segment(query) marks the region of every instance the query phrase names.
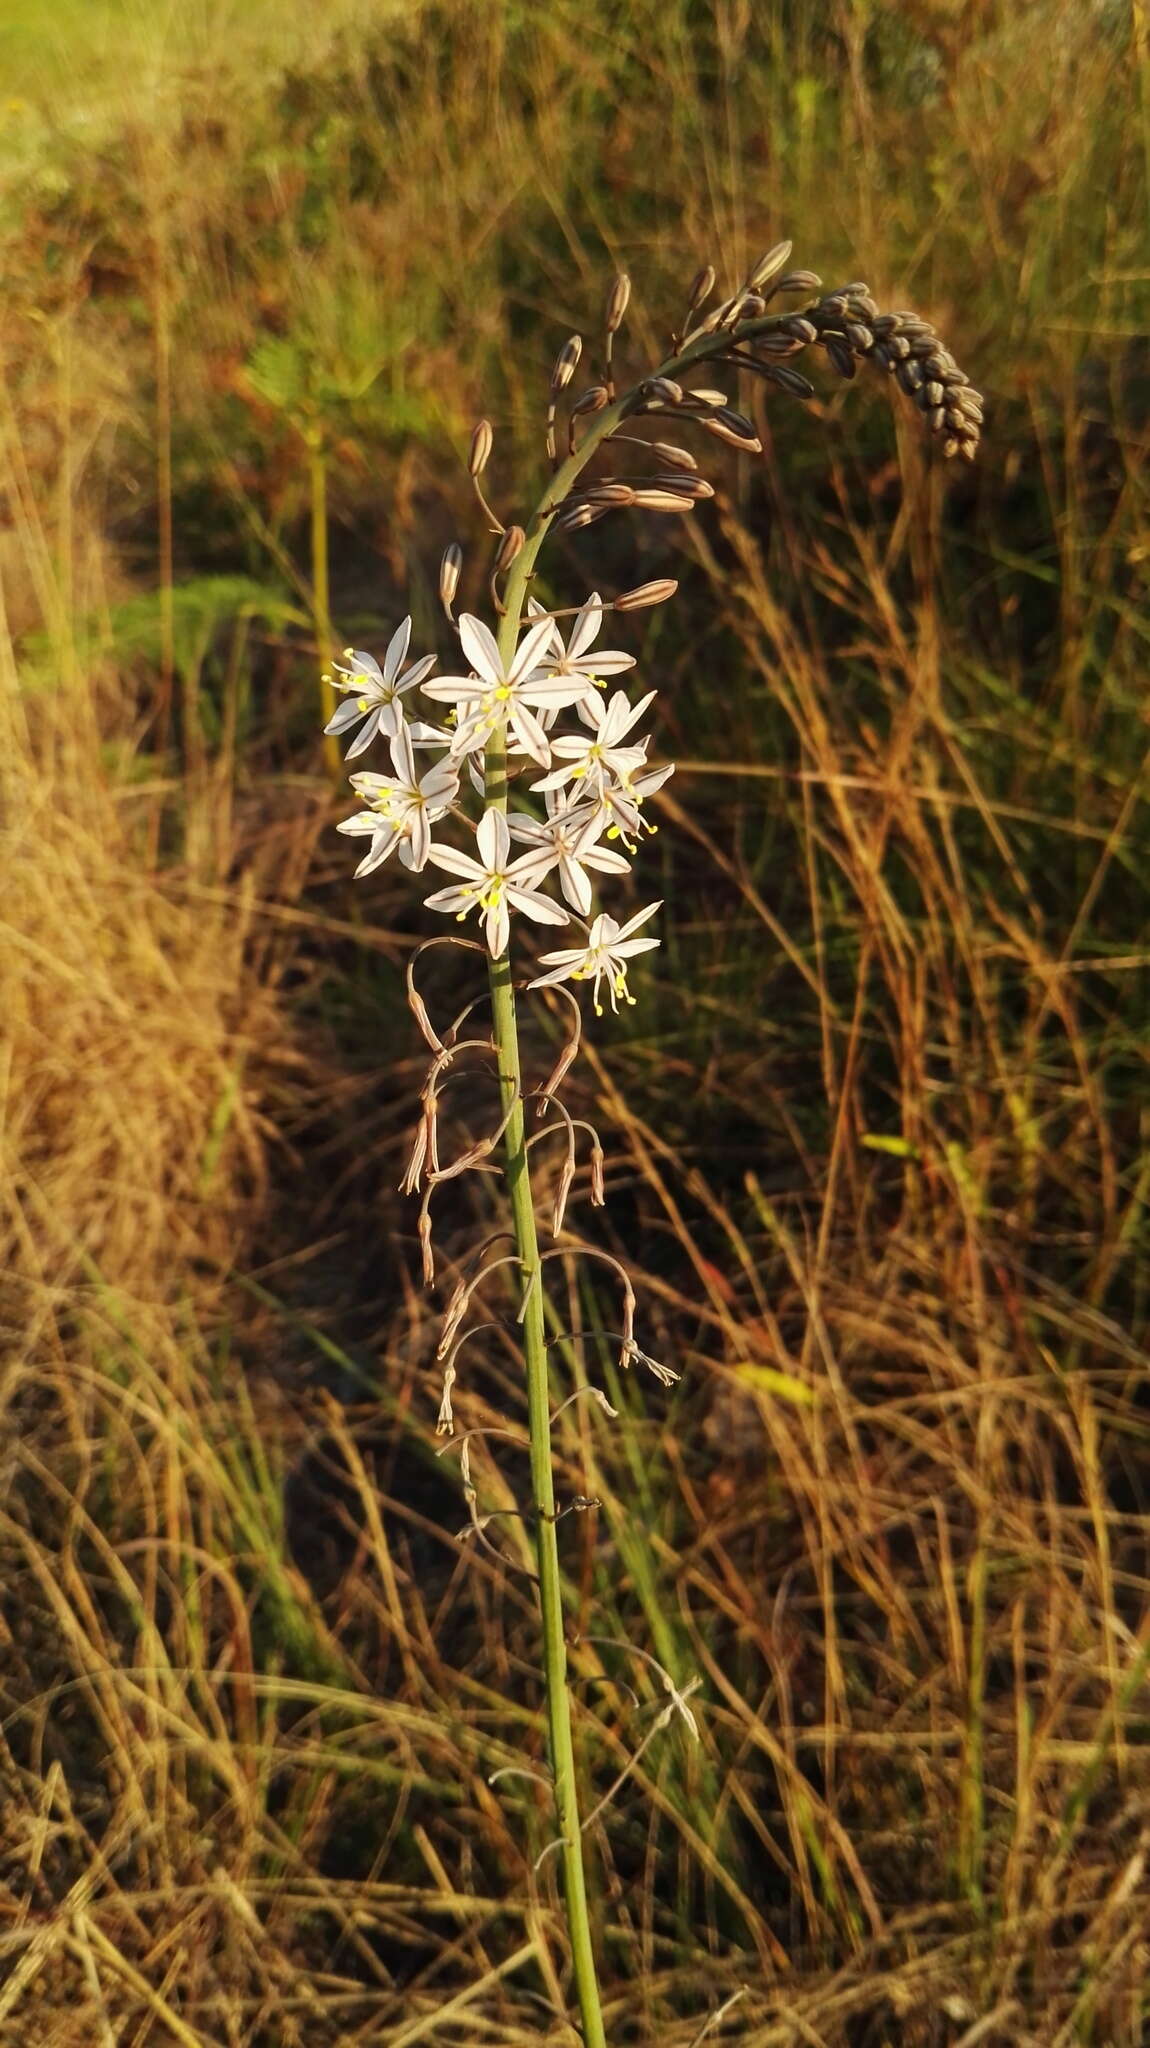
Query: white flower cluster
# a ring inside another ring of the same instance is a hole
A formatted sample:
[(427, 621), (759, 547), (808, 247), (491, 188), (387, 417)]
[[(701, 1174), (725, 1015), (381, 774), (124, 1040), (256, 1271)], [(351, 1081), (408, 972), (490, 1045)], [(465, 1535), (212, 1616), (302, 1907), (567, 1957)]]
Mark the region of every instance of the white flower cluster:
[[(602, 840), (616, 840), (631, 854), (643, 829), (642, 802), (671, 776), (673, 767), (647, 768), (648, 739), (633, 730), (656, 696), (651, 690), (632, 706), (622, 688), (606, 697), (606, 680), (634, 667), (634, 656), (613, 649), (590, 652), (603, 624), (603, 602), (594, 593), (579, 612), (566, 644), (556, 620), (534, 601), (512, 661), (505, 665), (489, 627), (465, 613), (457, 626), (469, 674), (431, 677), (434, 655), (405, 666), (412, 625), (408, 618), (393, 635), (380, 666), (369, 654), (348, 649), (348, 666), (337, 664), (333, 684), (347, 695), (325, 730), (341, 734), (360, 726), (347, 757), (360, 756), (378, 734), (389, 739), (393, 774), (355, 773), (351, 782), (366, 807), (337, 828), (371, 841), (356, 876), (375, 870), (393, 852), (414, 873), (431, 863), (459, 879), (426, 899), (428, 908), (464, 916), (479, 911), (488, 948), (496, 958), (507, 950), (512, 910), (545, 925), (581, 924), (587, 936), (584, 945), (543, 955), (533, 988), (566, 980), (592, 980), (596, 1012), (604, 982), (613, 1009), (627, 994), (627, 960), (659, 944), (654, 937), (635, 935), (661, 905), (653, 903), (621, 925), (604, 911), (593, 915), (593, 875), (624, 875), (631, 865), (625, 854)], [(529, 762), (544, 772), (529, 785), (539, 800), (535, 814), (486, 806), (476, 822), (460, 801), (461, 770), (485, 804), (486, 749), (494, 737), (504, 745), (510, 768)], [(409, 717), (403, 700), (418, 689), (433, 704), (450, 706), (444, 729)], [(474, 853), (435, 840), (432, 828), (449, 816), (474, 829)], [(442, 750), (427, 772), (417, 772), (416, 750)], [(563, 711), (573, 711), (579, 729), (556, 733), (556, 722)], [(542, 890), (547, 879), (557, 882), (562, 902)]]

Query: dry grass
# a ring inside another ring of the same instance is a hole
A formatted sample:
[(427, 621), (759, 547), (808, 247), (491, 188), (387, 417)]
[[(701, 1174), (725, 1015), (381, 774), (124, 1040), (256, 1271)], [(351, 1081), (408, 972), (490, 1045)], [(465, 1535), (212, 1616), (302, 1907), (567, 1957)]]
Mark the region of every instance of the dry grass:
[[(562, 1384), (604, 1383), (626, 1417), (614, 1430), (584, 1400), (561, 1418), (562, 1487), (601, 1503), (567, 1524), (579, 1730), (593, 1801), (628, 1773), (593, 1829), (605, 1879), (600, 1935), (611, 2040), (688, 2046), (736, 1993), (709, 2037), (769, 2048), (1140, 2048), (1147, 2029), (1148, 1674), (1145, 903), (1146, 50), (1108, 10), (1050, 0), (1036, 77), (1032, 34), (1011, 10), (916, 5), (870, 23), (857, 10), (456, 7), (346, 42), (300, 15), (278, 70), (197, 16), (178, 48), (133, 25), (164, 119), (80, 48), (75, 102), (37, 97), (28, 31), (24, 151), (5, 155), (0, 698), (4, 832), (3, 1402), (0, 2041), (36, 2048), (268, 2048), (573, 2040), (542, 1785), (542, 1733), (516, 1448), (493, 1438), (473, 1455), (487, 1544), (468, 1538), (457, 1465), (437, 1457), (435, 1326), (399, 1181), (420, 1067), (401, 987), (419, 916), (390, 879), (352, 895), (316, 742), (308, 433), (330, 493), (336, 623), (367, 646), (401, 605), (431, 632), (433, 563), (470, 516), (453, 468), (481, 392), (498, 429), (495, 489), (538, 458), (536, 386), (620, 253), (641, 281), (633, 347), (657, 336), (696, 257), (726, 265), (792, 231), (799, 256), (934, 317), (990, 394), (989, 441), (975, 477), (950, 483), (872, 387), (765, 417), (765, 471), (731, 464), (689, 547), (628, 527), (556, 564), (557, 588), (678, 572), (683, 594), (640, 647), (681, 765), (649, 863), (676, 914), (632, 1022), (589, 1048), (576, 1086), (609, 1146), (609, 1206), (600, 1220), (575, 1193), (553, 1293)], [(612, 1283), (574, 1253), (590, 1229), (637, 1270), (644, 1341), (685, 1373), (674, 1398), (611, 1373)], [(523, 1410), (512, 1331), (496, 1325), (460, 1356), (459, 1424), (517, 1430)], [(445, 1196), (436, 1234), (446, 1280), (501, 1219), (490, 1181)], [(641, 1649), (700, 1690), (701, 1747), (654, 1725), (667, 1695)]]

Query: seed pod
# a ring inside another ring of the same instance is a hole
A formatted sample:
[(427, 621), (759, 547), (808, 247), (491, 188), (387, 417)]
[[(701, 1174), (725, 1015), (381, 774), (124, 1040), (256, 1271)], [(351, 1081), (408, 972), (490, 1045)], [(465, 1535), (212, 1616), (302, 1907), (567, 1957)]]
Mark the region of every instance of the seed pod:
[(573, 335), (563, 346), (557, 357), (551, 375), (550, 388), (553, 395), (564, 389), (570, 381), (579, 362), (582, 351), (582, 338), (578, 335)]
[(698, 464), (691, 452), (672, 444), (658, 441), (651, 444), (651, 453), (671, 467), (691, 471), (697, 470)]
[(801, 343), (809, 344), (818, 340), (818, 330), (813, 323), (801, 316), (794, 316), (787, 319), (782, 330), (783, 334)]
[(667, 490), (651, 489), (637, 489), (634, 496), (634, 504), (636, 508), (660, 512), (685, 513), (693, 511), (694, 505), (690, 499)]
[(452, 543), (446, 549), (441, 560), (439, 579), (439, 592), (440, 600), (449, 618), (451, 614), (451, 606), (457, 591), (462, 567), (463, 555), (461, 546), (457, 543)]
[(513, 524), (506, 529), (501, 539), (495, 558), (493, 573), (498, 575), (509, 569), (525, 543), (525, 534), (523, 528)]
[(823, 336), (823, 345), (830, 361), (841, 376), (848, 380), (854, 378), (856, 366), (854, 358), (844, 338), (832, 333)]
[(716, 277), (715, 269), (709, 264), (697, 272), (688, 289), (688, 300), (687, 319), (688, 323), (709, 297), (714, 288)]
[(786, 274), (778, 279), (773, 288), (775, 293), (804, 292), (813, 292), (821, 290), (822, 279), (812, 271), (800, 269)]
[[(792, 395), (805, 399), (815, 396), (815, 387), (804, 375), (788, 366), (778, 365), (766, 365), (763, 370), (763, 376)], [(850, 369), (853, 374), (853, 361)]]
[(614, 334), (620, 326), (626, 312), (631, 292), (631, 282), (628, 273), (619, 273), (614, 280), (607, 297), (605, 317), (605, 329), (608, 334)]
[(657, 473), (651, 477), (650, 482), (653, 487), (674, 493), (696, 501), (708, 499), (714, 496), (713, 486), (700, 476), (689, 477), (672, 472), (668, 474)]
[(471, 437), (468, 459), (468, 469), (471, 476), (476, 479), (486, 467), (493, 446), (493, 430), (490, 422), (486, 419), (481, 419), (474, 428)]
[(657, 376), (646, 380), (640, 385), (640, 396), (646, 400), (677, 405), (683, 402), (684, 394), (682, 386), (669, 378)]
[(571, 406), (571, 417), (593, 413), (605, 408), (609, 401), (609, 395), (605, 386), (597, 385), (588, 388)]
[(762, 257), (752, 270), (746, 281), (746, 289), (757, 290), (774, 278), (784, 267), (790, 255), (793, 245), (790, 239), (777, 244)]
[(651, 581), (622, 594), (614, 600), (614, 610), (625, 612), (650, 607), (669, 600), (677, 592), (678, 584), (675, 579), (664, 578)]

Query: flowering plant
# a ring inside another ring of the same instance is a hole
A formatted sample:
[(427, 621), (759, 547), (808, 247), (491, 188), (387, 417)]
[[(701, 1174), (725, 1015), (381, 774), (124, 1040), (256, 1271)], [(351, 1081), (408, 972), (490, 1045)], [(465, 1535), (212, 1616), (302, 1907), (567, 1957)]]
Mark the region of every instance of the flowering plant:
[[(882, 313), (862, 282), (825, 292), (812, 272), (788, 269), (789, 241), (768, 251), (735, 293), (704, 315), (716, 278), (709, 266), (692, 281), (682, 333), (672, 336), (668, 358), (621, 395), (614, 384), (613, 347), (631, 295), (627, 276), (615, 278), (606, 303), (601, 377), (568, 402), (566, 457), (557, 452), (558, 411), (583, 356), (580, 336), (565, 342), (552, 369), (544, 440), (552, 476), (526, 527), (497, 520), (479, 484), (494, 446), (491, 424), (481, 420), (472, 436), (468, 467), (497, 544), (489, 583), (499, 631), (469, 612), (453, 617), (463, 552), (454, 544), (442, 559), (439, 596), (460, 643), (459, 671), (434, 676), (431, 654), (406, 667), (412, 621), (396, 629), (381, 664), (353, 649), (328, 681), (346, 697), (325, 729), (332, 736), (358, 729), (348, 758), (387, 738), (393, 773), (352, 775), (363, 808), (338, 828), (370, 843), (355, 873), (369, 875), (394, 852), (413, 874), (435, 866), (455, 879), (424, 899), (431, 912), (478, 919), (488, 960), (491, 1038), (438, 1035), (409, 973), (411, 1005), (432, 1053), (405, 1189), (422, 1191), (420, 1230), (427, 1283), (435, 1278), (429, 1203), (436, 1186), (501, 1150), (516, 1251), (457, 1284), (445, 1314), (438, 1355), (445, 1365), (440, 1432), (453, 1429), (454, 1360), (473, 1293), (495, 1265), (514, 1264), (523, 1282), (519, 1308), (529, 1421), (532, 1498), (553, 1795), (575, 1981), (585, 2048), (605, 2048), (589, 1920), (567, 1675), (551, 1434), (551, 1386), (545, 1332), (543, 1266), (531, 1183), (511, 946), (519, 924), (577, 928), (578, 941), (539, 955), (527, 991), (590, 981), (595, 1012), (629, 1001), (628, 963), (660, 943), (648, 926), (662, 905), (653, 901), (623, 917), (596, 907), (596, 890), (623, 888), (649, 821), (643, 809), (674, 770), (650, 761), (651, 732), (639, 730), (658, 693), (608, 686), (636, 666), (631, 653), (596, 646), (608, 611), (624, 615), (667, 601), (678, 586), (666, 577), (606, 600), (595, 591), (574, 611), (569, 637), (529, 590), (536, 560), (551, 531), (571, 533), (625, 510), (682, 518), (715, 494), (689, 448), (631, 431), (637, 423), (694, 432), (752, 454), (762, 450), (755, 423), (715, 387), (687, 382), (696, 370), (718, 366), (790, 398), (815, 392), (792, 359), (816, 347), (845, 378), (866, 362), (886, 372), (925, 416), (945, 455), (975, 455), (983, 403), (928, 322), (910, 312)], [(497, 1055), (502, 1113), (497, 1127), (455, 1161), (440, 1162), (436, 1107), (445, 1066), (474, 1048)], [(534, 1093), (540, 1114), (561, 1108), (569, 1150), (550, 1227), (558, 1236), (575, 1173), (575, 1125), (556, 1095), (579, 1044), (580, 1010), (566, 988), (575, 1030), (549, 1081)], [(621, 1364), (642, 1363), (665, 1385), (677, 1376), (641, 1351), (634, 1340), (634, 1290), (621, 1267), (624, 1296)], [(640, 448), (651, 467), (638, 476), (585, 475), (599, 451)], [(602, 1148), (592, 1132), (591, 1200), (602, 1201)], [(474, 1516), (468, 1432), (458, 1438), (466, 1493)], [(417, 691), (444, 723), (408, 718)], [(695, 1718), (664, 1672), (673, 1705), (694, 1732)], [(416, 749), (438, 757), (418, 773)]]

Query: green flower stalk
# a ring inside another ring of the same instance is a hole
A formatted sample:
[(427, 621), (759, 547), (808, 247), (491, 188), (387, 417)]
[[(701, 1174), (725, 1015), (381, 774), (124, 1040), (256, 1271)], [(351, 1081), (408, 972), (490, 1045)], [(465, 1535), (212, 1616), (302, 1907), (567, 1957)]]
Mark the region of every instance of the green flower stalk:
[[(583, 339), (573, 335), (558, 352), (547, 395), (544, 442), (551, 478), (527, 524), (502, 525), (480, 485), (494, 446), (491, 423), (481, 420), (472, 434), (467, 467), (496, 545), (489, 579), (498, 633), (473, 614), (453, 615), (463, 556), (453, 545), (441, 564), (440, 595), (464, 656), (458, 672), (434, 675), (431, 655), (405, 669), (411, 620), (396, 629), (381, 665), (356, 651), (332, 679), (346, 700), (326, 723), (329, 737), (358, 728), (348, 754), (360, 755), (377, 737), (389, 741), (392, 773), (351, 777), (366, 806), (338, 829), (370, 841), (356, 874), (369, 875), (393, 852), (413, 874), (434, 865), (454, 879), (425, 898), (430, 911), (479, 920), (488, 962), (491, 1039), (440, 1040), (412, 983), (412, 1006), (433, 1054), (405, 1189), (423, 1191), (420, 1228), (426, 1280), (434, 1279), (430, 1201), (438, 1183), (483, 1162), (499, 1146), (514, 1237), (521, 1329), (530, 1441), (531, 1499), (526, 1509), (536, 1551), (551, 1782), (576, 1996), (586, 2048), (606, 2048), (588, 1897), (566, 1648), (545, 1315), (545, 1276), (531, 1180), (512, 939), (523, 924), (577, 928), (579, 940), (538, 956), (527, 991), (591, 981), (595, 1011), (632, 999), (627, 980), (629, 960), (659, 945), (648, 924), (662, 906), (651, 902), (620, 921), (596, 905), (596, 889), (623, 882), (647, 828), (642, 806), (674, 770), (648, 763), (649, 736), (635, 731), (657, 696), (653, 688), (633, 702), (615, 680), (636, 666), (632, 654), (596, 646), (608, 612), (625, 615), (672, 598), (677, 584), (664, 577), (605, 601), (595, 592), (576, 610), (569, 637), (530, 593), (537, 560), (552, 529), (568, 533), (629, 510), (683, 518), (714, 493), (684, 435), (762, 452), (755, 424), (714, 386), (690, 381), (700, 369), (749, 373), (785, 399), (814, 394), (793, 359), (819, 348), (842, 377), (866, 362), (888, 373), (924, 415), (947, 455), (974, 456), (983, 404), (929, 323), (912, 313), (883, 314), (861, 282), (826, 293), (812, 272), (786, 270), (792, 245), (782, 242), (756, 265), (741, 288), (704, 317), (716, 278), (709, 267), (690, 284), (685, 332), (673, 338), (665, 361), (617, 395), (613, 352), (631, 292), (625, 275), (612, 282), (604, 317), (604, 381), (573, 392)], [(496, 1051), (500, 1097), (499, 1126), (453, 1162), (439, 1162), (436, 1104), (444, 1068), (469, 1047)], [(438, 1356), (446, 1361), (440, 1432), (453, 1428), (454, 1357), (477, 1277), (458, 1286), (447, 1310)], [(634, 1296), (626, 1274), (621, 1364), (644, 1363), (664, 1385), (676, 1376), (639, 1349), (633, 1337)], [(634, 477), (588, 475), (604, 446), (637, 450)], [(575, 1173), (575, 1125), (565, 1111), (569, 1151), (551, 1229), (557, 1235)], [(578, 1035), (538, 1098), (541, 1113), (553, 1107)], [(446, 723), (409, 718), (405, 698), (419, 694)], [(601, 1150), (593, 1139), (591, 1197), (602, 1200)], [(448, 820), (464, 831), (464, 848), (440, 836)], [(566, 454), (558, 455), (560, 404), (566, 408)], [(513, 808), (512, 797), (526, 783), (530, 809)], [(417, 751), (436, 756), (420, 773)]]

